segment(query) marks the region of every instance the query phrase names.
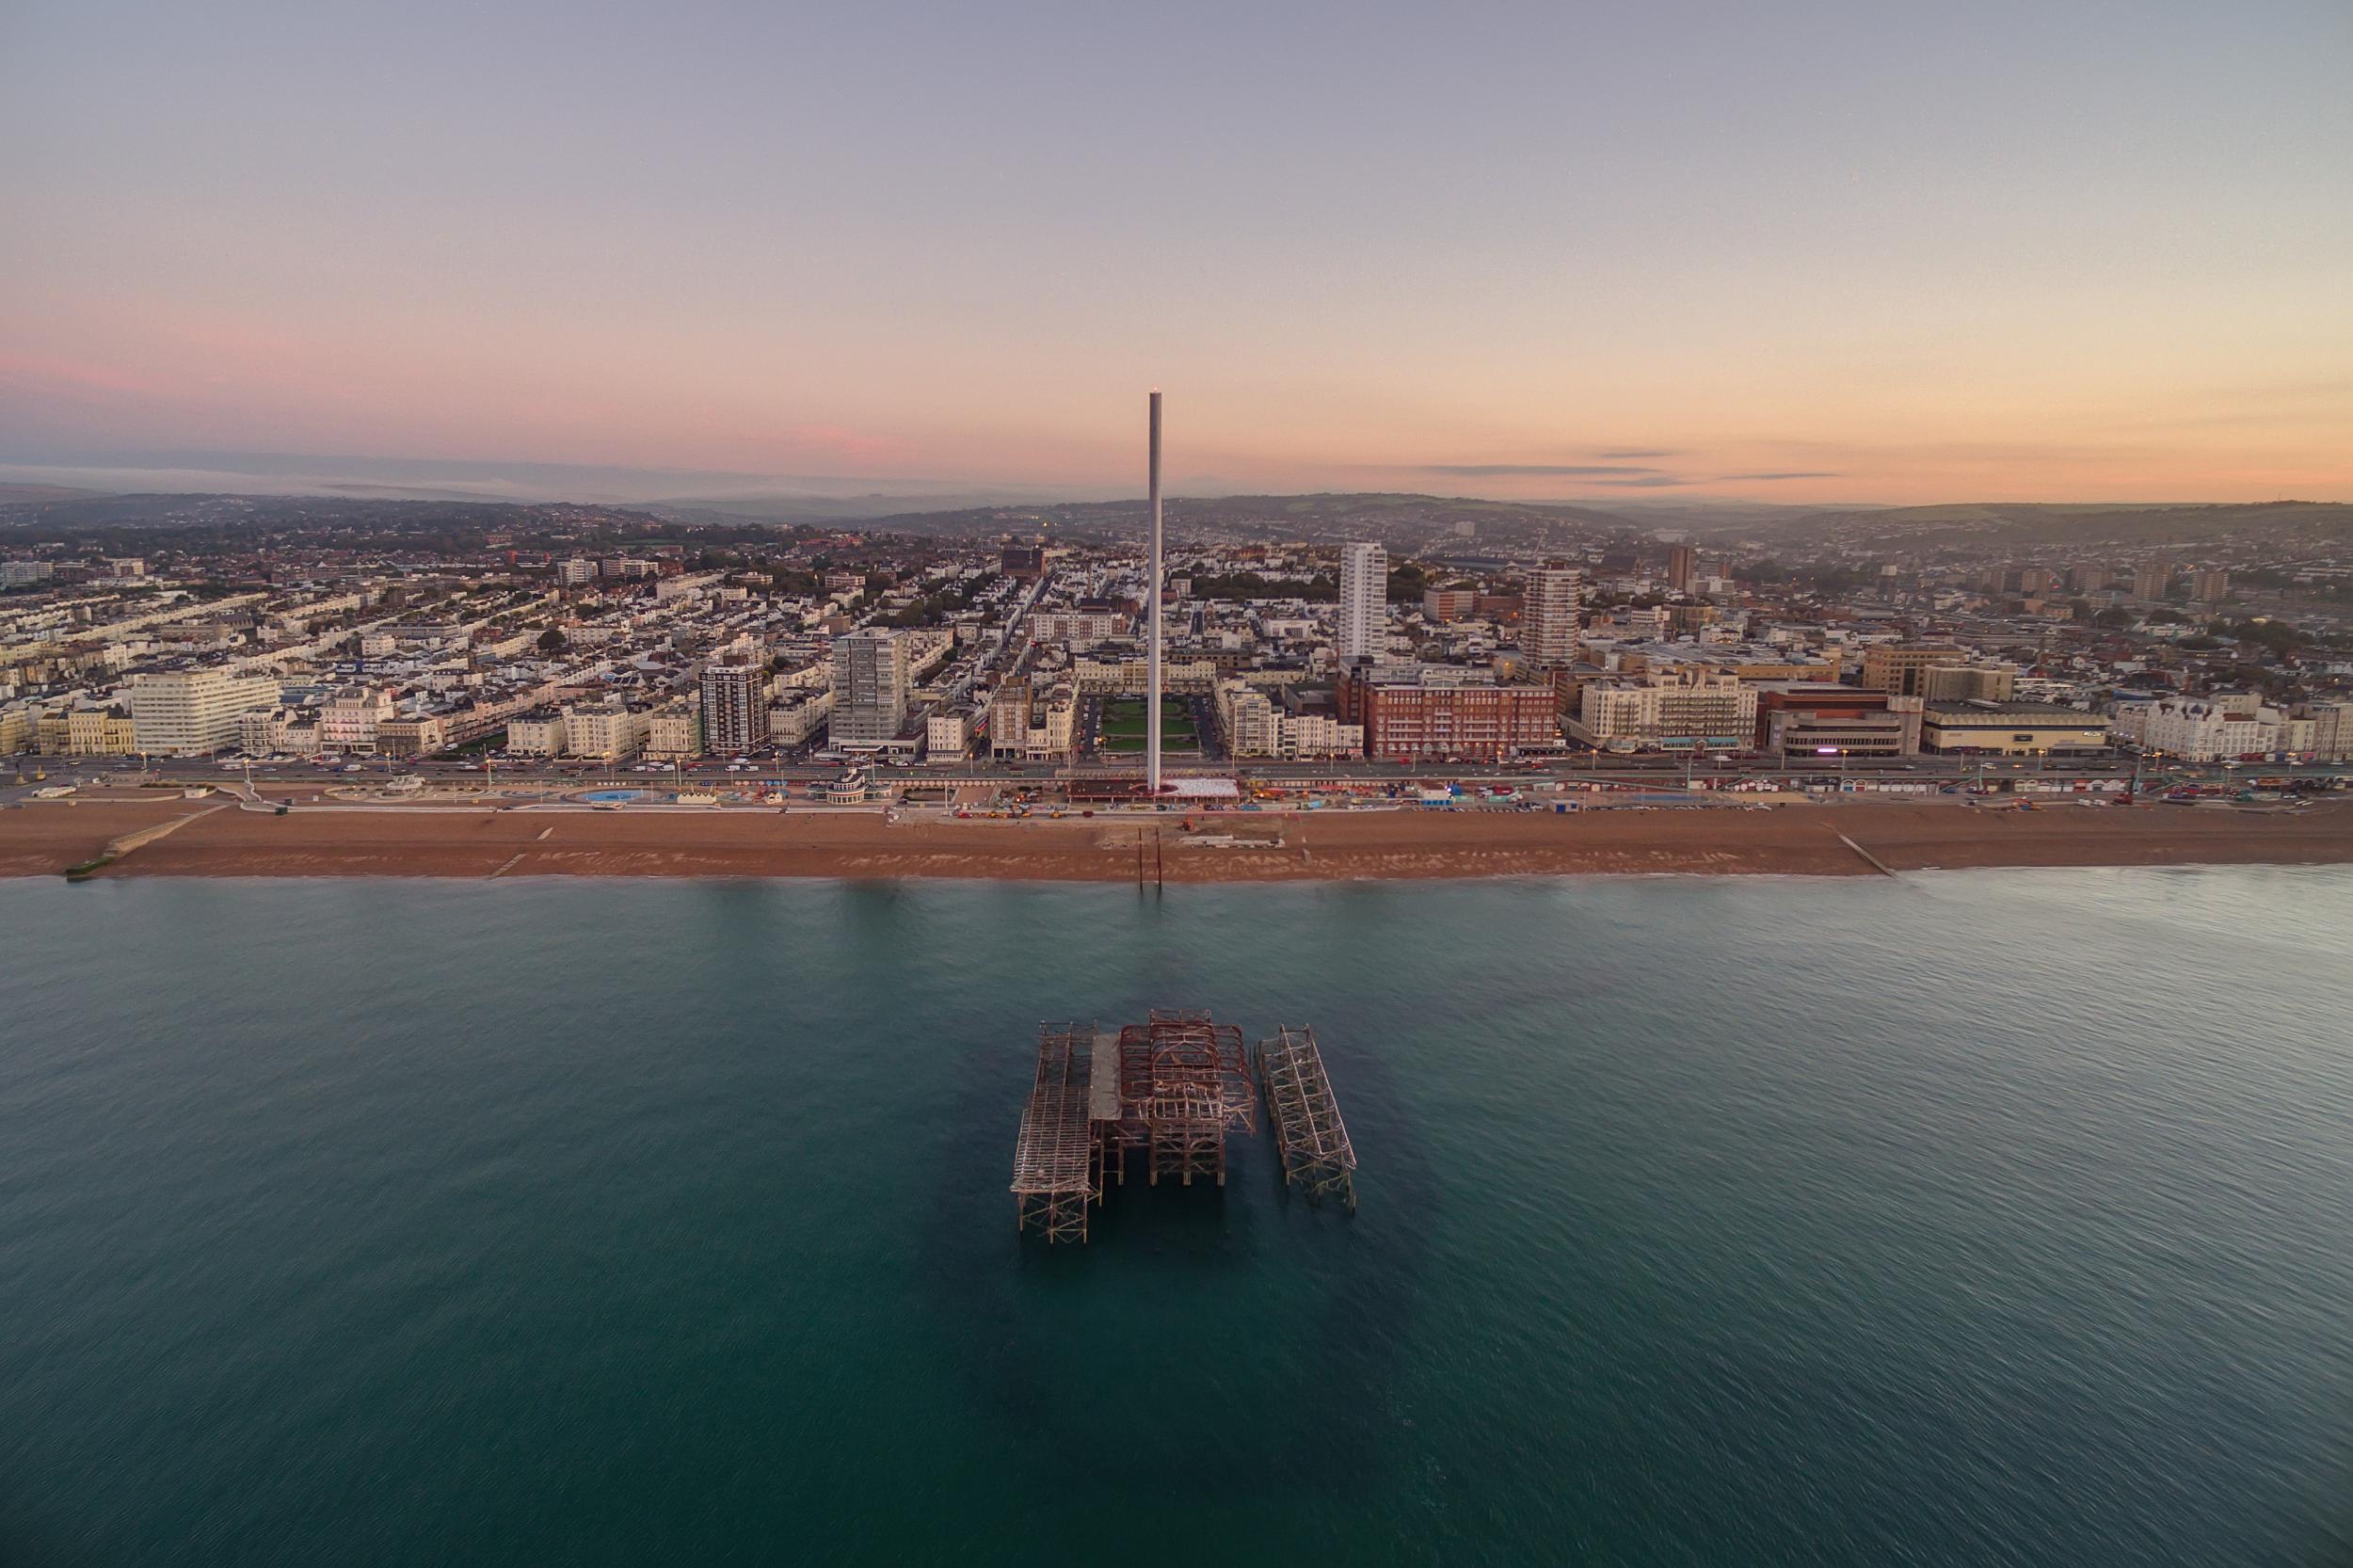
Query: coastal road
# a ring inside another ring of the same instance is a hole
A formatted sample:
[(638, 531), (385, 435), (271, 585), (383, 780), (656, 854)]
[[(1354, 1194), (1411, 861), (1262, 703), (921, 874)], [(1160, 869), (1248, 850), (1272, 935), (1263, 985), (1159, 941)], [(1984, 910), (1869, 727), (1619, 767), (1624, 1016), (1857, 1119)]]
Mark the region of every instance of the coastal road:
[[(1803, 780), (1824, 788), (1848, 778), (1943, 784), (2009, 779), (2099, 780), (2131, 778), (2136, 765), (2130, 757), (2093, 759), (1977, 759), (1925, 756), (1898, 760), (1856, 760), (1838, 767), (1803, 760), (1781, 765), (1650, 755), (1606, 757), (1585, 754), (1517, 765), (1410, 765), (1367, 760), (1179, 764), (1178, 773), (1222, 774), (1283, 787), (1341, 787), (1426, 781), (1513, 785), (1546, 780), (1673, 789), (1688, 781)], [(491, 763), (369, 758), (353, 763), (254, 762), (249, 774), (256, 784), (360, 785), (412, 774), (433, 783), (500, 783), (566, 791), (615, 780), (654, 788), (678, 781), (708, 788), (755, 780), (804, 785), (838, 776), (839, 766), (807, 761), (764, 762), (738, 770), (710, 760), (677, 769), (622, 762), (528, 760)], [(243, 783), (248, 765), (187, 759), (24, 757), (0, 760), (0, 805), (52, 785), (149, 781), (177, 785)], [(878, 780), (890, 787), (937, 787), (943, 784), (1046, 788), (1072, 776), (1114, 776), (1136, 770), (1117, 762), (1016, 765), (966, 760), (951, 764), (879, 768)], [(2169, 782), (2245, 783), (2256, 778), (2345, 779), (2353, 773), (2344, 764), (2234, 763), (2193, 764), (2169, 760), (2145, 763), (2141, 776), (2149, 788)]]

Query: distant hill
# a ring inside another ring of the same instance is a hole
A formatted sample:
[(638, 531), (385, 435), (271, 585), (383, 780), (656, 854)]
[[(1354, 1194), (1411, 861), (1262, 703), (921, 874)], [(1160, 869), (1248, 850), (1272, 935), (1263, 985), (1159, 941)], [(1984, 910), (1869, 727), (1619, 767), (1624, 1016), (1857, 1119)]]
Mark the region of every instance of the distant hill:
[[(404, 542), (446, 549), (480, 548), (484, 534), (496, 529), (583, 538), (655, 535), (677, 525), (638, 510), (568, 504), (367, 499), (311, 496), (179, 494), (132, 494), (0, 503), (0, 533), (24, 539), (92, 544), (131, 552), (157, 547), (267, 546), (280, 533), (327, 530), (348, 547), (387, 547)], [(764, 538), (776, 533), (771, 524), (740, 531)]]
[[(1528, 549), (1572, 546), (1643, 531), (1647, 525), (1617, 512), (1566, 504), (1536, 504), (1398, 493), (1370, 492), (1172, 498), (1166, 502), (1166, 527), (1179, 540), (1225, 543), (1380, 541), (1398, 554), (1417, 554), (1467, 546)], [(985, 536), (1011, 533), (1109, 541), (1140, 538), (1148, 525), (1146, 501), (1139, 497), (1107, 502), (1056, 503), (898, 514), (871, 520), (872, 528), (888, 532), (938, 536)]]
[[(1572, 502), (1515, 502), (1389, 492), (1170, 498), (1166, 517), (1175, 540), (1208, 544), (1382, 542), (1398, 557), (1486, 557), (1647, 541), (1660, 535), (1795, 554), (1815, 552), (1897, 555), (2052, 546), (2128, 548), (2243, 541), (2329, 551), (2353, 542), (2353, 504), (2290, 501), (2244, 504), (1956, 504), (1916, 506), (1783, 507), (1691, 500), (1664, 504), (1643, 500), (1616, 510)], [(320, 524), (390, 534), (522, 528), (624, 536), (688, 526), (755, 537), (797, 525), (938, 538), (1029, 535), (1107, 543), (1140, 540), (1147, 522), (1144, 499), (997, 502), (942, 509), (905, 507), (906, 496), (724, 498), (640, 506), (309, 494), (108, 493), (49, 486), (0, 485), (0, 529), (64, 534), (209, 530), (222, 535)]]
[(994, 507), (1025, 505), (1034, 501), (1032, 492), (989, 490), (966, 487), (952, 493), (880, 492), (834, 495), (780, 491), (773, 492), (674, 497), (637, 504), (647, 510), (680, 520), (710, 519), (729, 522), (757, 521), (776, 523), (856, 523), (903, 515), (930, 515), (952, 511), (984, 511)]
[(1705, 530), (1710, 537), (1909, 551), (1977, 545), (2094, 545), (2142, 546), (2241, 539), (2283, 543), (2353, 540), (2353, 504), (2284, 501), (2272, 503), (2207, 504), (1957, 504), (1906, 507), (1829, 508), (1732, 521)]
[(36, 484), (0, 483), (0, 505), (24, 503), (60, 501), (96, 497), (105, 493), (85, 488)]

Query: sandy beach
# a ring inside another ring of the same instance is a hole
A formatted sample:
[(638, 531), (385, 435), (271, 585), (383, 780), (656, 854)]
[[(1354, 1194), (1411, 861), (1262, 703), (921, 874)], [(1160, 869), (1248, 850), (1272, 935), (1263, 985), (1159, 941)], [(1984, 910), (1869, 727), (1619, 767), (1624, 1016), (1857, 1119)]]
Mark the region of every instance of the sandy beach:
[[(1160, 819), (1157, 858), (1144, 824), (1145, 873), (1176, 883), (1532, 874), (1679, 872), (1862, 874), (1929, 868), (2353, 862), (2353, 802), (2336, 801), (2291, 813), (2164, 806), (1985, 809), (1952, 803), (1795, 806), (1768, 810), (1705, 808), (1534, 813), (1394, 811), (1232, 814), (1194, 819), (1202, 834), (1263, 838), (1258, 848), (1186, 841), (1177, 817)], [(936, 815), (753, 811), (563, 811), (429, 808), (392, 810), (296, 810), (285, 816), (201, 807), (180, 799), (119, 798), (30, 805), (0, 812), (0, 874), (55, 874), (92, 858), (120, 836), (185, 816), (191, 821), (105, 868), (100, 875), (381, 875), (472, 877), (535, 875), (907, 876), (1133, 882), (1139, 870), (1137, 819), (951, 820)]]

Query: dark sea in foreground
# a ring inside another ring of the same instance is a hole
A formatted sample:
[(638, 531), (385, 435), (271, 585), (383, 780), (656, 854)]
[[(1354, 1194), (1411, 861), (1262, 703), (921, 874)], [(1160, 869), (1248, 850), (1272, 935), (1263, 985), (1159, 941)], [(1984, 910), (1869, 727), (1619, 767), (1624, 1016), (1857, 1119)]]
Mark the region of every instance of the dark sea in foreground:
[[(1971, 872), (1887, 880), (1601, 879), (1228, 888), (632, 881), (13, 881), (0, 891), (0, 1563), (25, 1564), (1066, 1563), (2300, 1564), (2353, 1561), (2353, 871)], [(1127, 1019), (1153, 1004), (1208, 1004), (1250, 1031), (1316, 1025), (1364, 1162), (1354, 1219), (1284, 1201), (1264, 1140), (1247, 1145), (1229, 1189), (1119, 1191), (1083, 1250), (1019, 1243), (1005, 1183), (1039, 1019)]]

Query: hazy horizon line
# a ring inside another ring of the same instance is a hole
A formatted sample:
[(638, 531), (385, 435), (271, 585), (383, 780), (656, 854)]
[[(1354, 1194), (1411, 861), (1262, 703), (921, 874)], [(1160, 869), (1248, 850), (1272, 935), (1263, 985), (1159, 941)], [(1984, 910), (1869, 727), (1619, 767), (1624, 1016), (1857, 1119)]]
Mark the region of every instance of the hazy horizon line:
[[(701, 507), (724, 511), (729, 504), (906, 502), (904, 512), (1144, 502), (1143, 485), (1022, 484), (917, 476), (777, 474), (708, 469), (463, 458), (392, 457), (216, 450), (73, 455), (66, 461), (0, 460), (0, 484), (79, 490), (91, 495), (266, 495), (289, 498), (441, 501), (449, 503)], [(1404, 487), (1242, 487), (1215, 475), (1181, 476), (1168, 486), (1174, 499), (1205, 501), (1254, 496), (1407, 494), (1464, 502), (1646, 511), (1676, 506), (1827, 511), (1904, 509), (1941, 505), (2027, 505), (2143, 508), (2349, 503), (2305, 497), (2185, 497), (2158, 501), (2087, 497), (1990, 500), (1961, 495), (1934, 502), (1856, 500), (1798, 502), (1718, 494), (1502, 496)]]

